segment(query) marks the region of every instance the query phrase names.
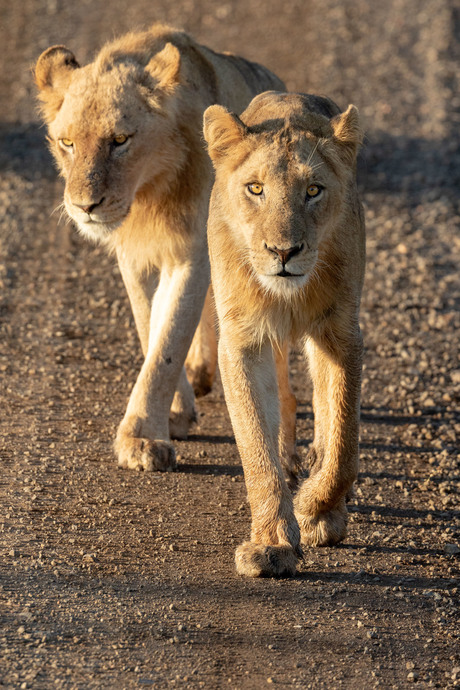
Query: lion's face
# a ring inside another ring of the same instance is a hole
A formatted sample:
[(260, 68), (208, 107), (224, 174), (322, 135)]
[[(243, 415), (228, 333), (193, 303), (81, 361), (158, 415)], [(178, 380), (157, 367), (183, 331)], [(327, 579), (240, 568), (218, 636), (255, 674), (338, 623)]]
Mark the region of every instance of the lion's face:
[[(160, 188), (172, 167), (164, 154), (174, 125), (170, 93), (168, 113), (165, 107), (165, 92), (154, 75), (137, 65), (122, 61), (103, 68), (95, 62), (81, 69), (71, 62), (62, 49), (50, 49), (52, 55), (47, 51), (37, 64), (37, 82), (41, 89), (51, 148), (65, 179), (64, 203), (67, 212), (82, 233), (94, 240), (105, 239), (124, 222), (135, 198), (147, 184)], [(62, 59), (59, 65), (50, 63), (58, 58)]]
[(288, 294), (296, 291), (305, 285), (315, 267), (318, 257), (318, 248), (329, 225), (334, 219), (341, 204), (341, 186), (338, 177), (327, 165), (317, 150), (317, 141), (300, 134), (288, 141), (281, 138), (274, 141), (261, 140), (251, 142), (253, 149), (241, 165), (225, 177), (228, 199), (232, 201), (233, 213), (228, 222), (238, 243), (244, 246), (247, 258), (259, 282), (270, 292)]
[(334, 141), (332, 127), (326, 118), (313, 117), (314, 133), (307, 126), (287, 125), (285, 120), (269, 119), (269, 125), (245, 126), (243, 113), (241, 121), (218, 106), (212, 106), (205, 115), (205, 133), (216, 171), (216, 206), (230, 231), (236, 248), (250, 265), (253, 274), (267, 292), (288, 297), (297, 293), (311, 277), (320, 258), (322, 243), (327, 241), (328, 231), (335, 223), (343, 208), (347, 177), (352, 175), (354, 161), (342, 155), (339, 142)]

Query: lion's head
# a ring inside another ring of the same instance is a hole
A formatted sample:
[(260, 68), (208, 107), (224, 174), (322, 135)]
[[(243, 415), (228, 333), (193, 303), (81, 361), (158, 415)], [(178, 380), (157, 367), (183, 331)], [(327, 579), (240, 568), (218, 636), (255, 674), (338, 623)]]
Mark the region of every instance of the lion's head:
[(177, 159), (177, 150), (173, 161), (169, 151), (175, 130), (175, 92), (180, 80), (180, 52), (171, 42), (153, 55), (143, 46), (133, 46), (125, 39), (102, 50), (94, 62), (84, 67), (79, 66), (73, 54), (63, 46), (54, 46), (45, 51), (38, 60), (35, 71), (44, 118), (48, 126), (50, 146), (66, 182), (64, 197), (65, 208), (82, 233), (95, 240), (106, 239), (126, 218), (136, 195), (148, 186), (157, 190), (162, 188), (181, 161)]
[(239, 118), (216, 104), (207, 109), (204, 116), (204, 133), (216, 172), (216, 192), (213, 197), (213, 214), (221, 217), (229, 229), (234, 248), (250, 267), (260, 285), (270, 294), (289, 297), (297, 293), (308, 281), (321, 257), (321, 248), (345, 207), (347, 192), (355, 176), (356, 155), (362, 138), (357, 109), (352, 105), (343, 113), (328, 99), (305, 95), (267, 92), (256, 97)]

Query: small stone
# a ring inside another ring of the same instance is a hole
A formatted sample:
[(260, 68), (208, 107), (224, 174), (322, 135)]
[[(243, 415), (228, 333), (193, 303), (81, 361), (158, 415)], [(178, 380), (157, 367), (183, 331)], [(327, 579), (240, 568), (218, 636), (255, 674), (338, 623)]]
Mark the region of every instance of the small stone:
[(175, 544), (170, 544), (169, 549), (171, 551), (178, 551), (179, 549), (177, 545)]
[(450, 373), (451, 378), (454, 383), (460, 383), (460, 369), (456, 369), (458, 370), (452, 370)]
[(408, 673), (407, 678), (408, 681), (413, 682), (417, 681), (419, 676), (418, 677), (418, 673), (414, 671), (412, 671)]
[(444, 552), (450, 555), (456, 555), (460, 553), (460, 547), (456, 544), (448, 543), (444, 545)]

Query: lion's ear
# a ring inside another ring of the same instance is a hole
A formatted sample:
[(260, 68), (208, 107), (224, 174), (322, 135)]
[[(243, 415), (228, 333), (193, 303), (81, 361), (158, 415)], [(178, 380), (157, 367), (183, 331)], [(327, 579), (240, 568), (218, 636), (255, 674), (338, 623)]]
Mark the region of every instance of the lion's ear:
[(203, 121), (203, 133), (207, 143), (210, 157), (214, 162), (226, 155), (230, 147), (242, 140), (247, 132), (247, 128), (237, 115), (228, 111), (223, 107), (218, 105), (212, 105), (205, 110)]
[(358, 109), (353, 105), (349, 105), (346, 111), (332, 118), (331, 123), (333, 130), (333, 137), (335, 141), (339, 146), (343, 157), (347, 162), (352, 164), (355, 161), (358, 150), (363, 140), (363, 132), (360, 123)]
[(65, 46), (51, 46), (39, 56), (35, 68), (35, 82), (40, 91), (39, 97), (42, 102), (42, 110), (45, 118), (48, 122), (53, 119), (61, 106), (64, 98), (65, 92), (73, 72), (79, 66), (72, 52), (65, 47)]
[(167, 91), (172, 91), (180, 82), (181, 55), (177, 47), (171, 43), (167, 43), (163, 49), (153, 57), (147, 65), (145, 69), (155, 81), (157, 88)]

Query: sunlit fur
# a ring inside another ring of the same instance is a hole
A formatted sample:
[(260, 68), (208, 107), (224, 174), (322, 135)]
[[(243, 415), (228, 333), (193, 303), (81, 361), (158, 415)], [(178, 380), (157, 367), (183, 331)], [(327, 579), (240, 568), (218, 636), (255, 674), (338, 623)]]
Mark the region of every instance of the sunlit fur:
[[(257, 96), (239, 117), (218, 106), (211, 106), (204, 115), (204, 133), (216, 172), (208, 222), (208, 237), (213, 285), (220, 329), (219, 360), (227, 403), (243, 463), (252, 517), (251, 539), (236, 550), (237, 571), (250, 576), (294, 574), (300, 545), (334, 544), (345, 537), (347, 520), (345, 497), (357, 475), (360, 376), (362, 349), (358, 315), (365, 260), (363, 215), (356, 188), (356, 156), (362, 137), (357, 110), (351, 105), (344, 114), (328, 99), (305, 95), (270, 92)], [(288, 381), (288, 344), (297, 341), (304, 344), (314, 387), (315, 438), (310, 453), (312, 474), (300, 487), (294, 502), (284, 477), (295, 487), (299, 460), (295, 448), (295, 400)], [(251, 195), (248, 186), (255, 183), (263, 187), (263, 194)], [(306, 192), (310, 185), (317, 185), (320, 193), (311, 200)]]
[(116, 253), (133, 311), (145, 359), (117, 434), (116, 449), (120, 466), (136, 469), (174, 469), (175, 458), (169, 435), (184, 438), (195, 417), (194, 394), (183, 367), (195, 330), (199, 326), (185, 365), (196, 393), (203, 394), (209, 390), (213, 380), (217, 356), (213, 306), (209, 297), (200, 322), (200, 315), (208, 289), (210, 272), (206, 242), (206, 220), (213, 173), (201, 136), (203, 111), (212, 103), (219, 103), (240, 111), (254, 95), (268, 88), (283, 88), (279, 79), (265, 68), (235, 56), (220, 54), (201, 46), (184, 33), (158, 24), (149, 30), (126, 35), (104, 46), (93, 62), (81, 68), (72, 52), (63, 46), (52, 46), (41, 55), (34, 70), (43, 116), (47, 124), (50, 147), (65, 181), (64, 202), (66, 211), (84, 236)]

